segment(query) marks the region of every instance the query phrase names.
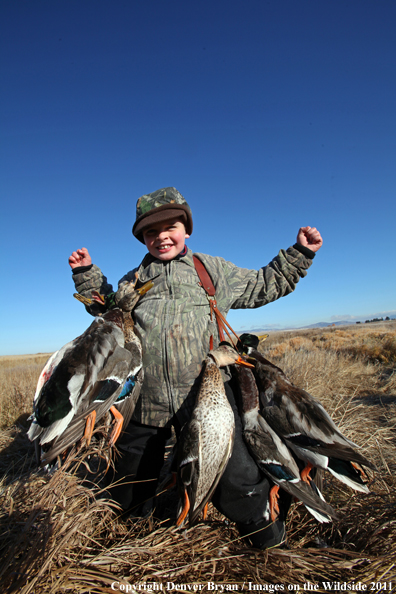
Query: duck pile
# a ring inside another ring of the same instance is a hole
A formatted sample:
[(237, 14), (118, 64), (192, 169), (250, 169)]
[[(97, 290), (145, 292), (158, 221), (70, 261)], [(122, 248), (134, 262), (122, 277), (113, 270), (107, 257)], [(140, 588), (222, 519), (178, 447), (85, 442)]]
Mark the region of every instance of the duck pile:
[(368, 493), (368, 477), (364, 468), (375, 470), (375, 466), (355, 449), (359, 447), (344, 436), (321, 404), (304, 390), (293, 385), (281, 369), (270, 362), (258, 351), (259, 337), (249, 334), (242, 334), (239, 338), (236, 348), (224, 342), (209, 354), (204, 363), (200, 386), (195, 405), (190, 421), (184, 426), (177, 447), (177, 483), (181, 502), (176, 525), (182, 525), (188, 513), (190, 526), (196, 522), (202, 511), (205, 519), (208, 504), (231, 456), (234, 438), (234, 417), (226, 396), (219, 368), (230, 364), (239, 389), (239, 408), (242, 421), (244, 439), (251, 454), (259, 467), (268, 477), (273, 485), (269, 497), (269, 510), (273, 522), (279, 515), (278, 492), (282, 489), (303, 503), (312, 515), (320, 522), (329, 522), (337, 518), (336, 512), (325, 500), (310, 474), (313, 468), (327, 470), (340, 481), (358, 491)]
[(327, 522), (337, 517), (333, 509), (327, 504), (310, 476), (310, 472), (314, 467), (328, 471), (339, 480), (350, 487), (361, 492), (368, 493), (368, 477), (364, 468), (375, 470), (375, 466), (356, 450), (358, 446), (344, 436), (321, 404), (306, 391), (293, 385), (281, 369), (270, 362), (258, 351), (259, 337), (249, 334), (244, 334), (239, 337), (238, 347), (254, 365), (253, 370), (238, 368), (235, 372), (239, 384), (241, 400), (240, 405), (244, 438), (258, 465), (274, 484), (270, 494), (270, 508), (272, 520), (276, 518), (278, 512), (277, 499), (279, 487), (303, 502), (316, 519), (322, 522)]

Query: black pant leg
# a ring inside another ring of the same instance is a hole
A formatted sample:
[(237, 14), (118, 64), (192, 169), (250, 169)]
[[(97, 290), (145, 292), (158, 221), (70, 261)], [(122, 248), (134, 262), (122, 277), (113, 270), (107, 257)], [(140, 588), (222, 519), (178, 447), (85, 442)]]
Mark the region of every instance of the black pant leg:
[(152, 498), (155, 494), (159, 475), (164, 461), (165, 445), (171, 434), (171, 429), (147, 426), (131, 421), (117, 443), (121, 455), (115, 462), (115, 472), (109, 477), (108, 482), (117, 482), (117, 485), (108, 487), (111, 497), (121, 505), (124, 510), (131, 510), (132, 514), (137, 516), (144, 515), (144, 502)]

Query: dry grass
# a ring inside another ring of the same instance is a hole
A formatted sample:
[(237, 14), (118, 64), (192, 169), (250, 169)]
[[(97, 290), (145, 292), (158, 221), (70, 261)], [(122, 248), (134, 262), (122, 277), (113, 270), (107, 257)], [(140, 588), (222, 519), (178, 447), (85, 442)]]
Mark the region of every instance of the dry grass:
[(40, 373), (50, 355), (48, 354), (36, 354), (38, 355), (12, 356), (6, 356), (0, 357), (0, 429), (6, 428), (13, 424), (19, 418), (21, 423), (31, 414), (32, 408), (32, 404), (36, 386)]
[[(341, 519), (332, 525), (319, 525), (300, 504), (293, 506), (288, 519), (289, 550), (260, 551), (249, 548), (239, 538), (237, 529), (212, 508), (207, 522), (188, 530), (176, 529), (167, 522), (150, 519), (135, 523), (119, 519), (117, 507), (107, 499), (101, 488), (90, 483), (84, 468), (71, 460), (63, 469), (50, 476), (36, 472), (33, 467), (33, 453), (21, 427), (13, 425), (21, 410), (29, 412), (35, 385), (20, 386), (20, 403), (17, 410), (3, 401), (12, 393), (9, 387), (2, 391), (1, 410), (7, 410), (7, 420), (1, 419), (5, 428), (0, 435), (0, 495), (2, 504), (0, 542), (0, 581), (4, 592), (51, 592), (94, 593), (112, 592), (111, 584), (116, 581), (124, 585), (154, 582), (166, 588), (166, 583), (189, 584), (233, 584), (248, 590), (248, 584), (283, 584), (286, 591), (289, 584), (303, 588), (304, 582), (318, 583), (317, 592), (324, 592), (322, 581), (357, 583), (386, 583), (387, 591), (396, 591), (396, 446), (395, 423), (396, 418), (395, 361), (387, 351), (395, 339), (394, 326), (369, 324), (350, 328), (318, 330), (274, 335), (263, 344), (267, 357), (282, 367), (295, 383), (308, 390), (323, 402), (345, 434), (361, 446), (363, 452), (378, 466), (368, 495), (353, 492), (326, 475), (323, 489), (328, 500), (338, 511)], [(367, 355), (366, 344), (383, 344), (385, 354)], [(92, 449), (90, 464), (96, 455)]]

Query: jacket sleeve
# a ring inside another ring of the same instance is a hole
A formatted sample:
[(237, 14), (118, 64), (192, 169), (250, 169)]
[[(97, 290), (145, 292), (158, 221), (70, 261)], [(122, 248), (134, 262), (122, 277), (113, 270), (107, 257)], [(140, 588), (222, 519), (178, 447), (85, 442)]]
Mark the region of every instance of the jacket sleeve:
[(76, 291), (85, 297), (91, 297), (91, 292), (95, 290), (102, 294), (107, 295), (113, 291), (112, 285), (107, 282), (107, 279), (96, 265), (93, 265), (89, 267), (78, 267), (73, 270), (73, 280), (75, 284)]
[(224, 261), (224, 272), (233, 295), (232, 309), (247, 308), (256, 308), (264, 305), (290, 293), (294, 290), (298, 281), (306, 275), (306, 271), (311, 266), (314, 253), (309, 250), (301, 251), (294, 246), (281, 251), (269, 264), (258, 271), (240, 268), (229, 262)]

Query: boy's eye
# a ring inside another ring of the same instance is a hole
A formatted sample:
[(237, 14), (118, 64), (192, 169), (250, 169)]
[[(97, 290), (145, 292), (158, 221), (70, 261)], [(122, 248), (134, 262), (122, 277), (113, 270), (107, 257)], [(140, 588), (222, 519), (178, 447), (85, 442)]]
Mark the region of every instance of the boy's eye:
[(167, 225), (162, 229), (156, 229), (154, 228), (145, 230), (144, 233), (145, 236), (153, 236), (157, 234), (162, 232), (164, 230), (168, 231), (172, 231), (178, 229), (178, 222), (177, 222)]

